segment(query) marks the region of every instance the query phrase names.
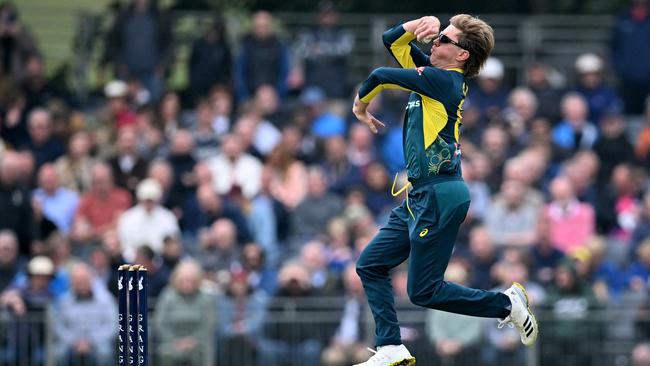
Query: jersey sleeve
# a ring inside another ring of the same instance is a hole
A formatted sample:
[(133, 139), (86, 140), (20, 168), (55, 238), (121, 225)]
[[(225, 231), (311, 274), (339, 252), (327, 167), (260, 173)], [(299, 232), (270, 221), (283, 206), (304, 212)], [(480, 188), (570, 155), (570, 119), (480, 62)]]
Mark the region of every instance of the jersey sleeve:
[(418, 73), (416, 69), (391, 68), (383, 67), (374, 70), (362, 84), (359, 90), (359, 99), (365, 103), (369, 103), (382, 89), (401, 89), (417, 93), (430, 98), (439, 99), (442, 94), (444, 89), (449, 86), (448, 77), (445, 76), (445, 71), (432, 67), (426, 68), (422, 74)]
[(423, 66), (430, 66), (429, 56), (420, 50), (413, 41), (417, 38), (414, 34), (405, 30), (401, 23), (385, 32), (382, 37), (385, 46), (402, 68), (413, 68)]

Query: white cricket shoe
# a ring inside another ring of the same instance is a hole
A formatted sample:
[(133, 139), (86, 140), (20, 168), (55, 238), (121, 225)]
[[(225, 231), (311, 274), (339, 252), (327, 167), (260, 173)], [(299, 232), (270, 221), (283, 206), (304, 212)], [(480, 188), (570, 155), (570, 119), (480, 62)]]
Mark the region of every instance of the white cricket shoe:
[(376, 351), (370, 348), (367, 349), (375, 354), (365, 362), (353, 366), (411, 366), (415, 365), (416, 361), (415, 359), (404, 345), (388, 345), (384, 346), (378, 347)]
[(534, 344), (538, 335), (539, 329), (537, 321), (529, 306), (529, 302), (527, 293), (525, 289), (521, 284), (514, 282), (513, 285), (504, 292), (509, 298), (511, 302), (511, 312), (509, 316), (499, 322), (498, 328), (501, 329), (505, 324), (511, 327), (515, 326), (520, 334), (522, 343), (527, 346)]

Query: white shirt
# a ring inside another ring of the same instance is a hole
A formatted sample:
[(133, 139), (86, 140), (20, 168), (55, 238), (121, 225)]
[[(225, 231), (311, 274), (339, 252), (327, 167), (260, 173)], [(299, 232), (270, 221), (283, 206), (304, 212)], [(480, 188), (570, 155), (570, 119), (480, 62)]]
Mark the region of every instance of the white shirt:
[(155, 207), (149, 214), (142, 205), (138, 204), (123, 213), (119, 218), (117, 227), (118, 233), (122, 246), (123, 255), (127, 261), (132, 262), (135, 258), (135, 253), (137, 248), (143, 245), (147, 245), (151, 247), (155, 253), (160, 254), (163, 248), (163, 240), (166, 236), (176, 234), (180, 231), (177, 220), (174, 214), (169, 210), (159, 205)]
[(242, 154), (233, 162), (224, 155), (220, 154), (206, 161), (212, 173), (214, 183), (215, 191), (221, 195), (229, 193), (234, 185), (240, 186), (243, 194), (246, 198), (252, 198), (259, 192), (261, 184), (261, 175), (263, 166), (258, 159), (248, 154)]

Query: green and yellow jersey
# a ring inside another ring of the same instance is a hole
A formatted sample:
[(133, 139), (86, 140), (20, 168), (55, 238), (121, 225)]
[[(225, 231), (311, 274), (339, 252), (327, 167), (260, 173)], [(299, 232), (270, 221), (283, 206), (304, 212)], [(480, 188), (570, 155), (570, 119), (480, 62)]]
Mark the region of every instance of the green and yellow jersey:
[[(415, 34), (405, 31), (401, 24), (383, 33), (383, 42), (402, 68), (390, 68), (384, 67), (374, 70), (364, 82), (359, 91), (359, 97), (362, 102), (368, 103), (383, 89), (400, 89), (412, 91), (406, 109), (403, 130), (403, 147), (409, 181), (418, 181), (440, 175), (460, 176), (460, 157), (459, 132), (462, 108), (468, 88), (461, 69), (442, 69), (431, 66), (428, 56), (414, 44)], [(421, 66), (427, 66), (421, 74), (415, 68)]]

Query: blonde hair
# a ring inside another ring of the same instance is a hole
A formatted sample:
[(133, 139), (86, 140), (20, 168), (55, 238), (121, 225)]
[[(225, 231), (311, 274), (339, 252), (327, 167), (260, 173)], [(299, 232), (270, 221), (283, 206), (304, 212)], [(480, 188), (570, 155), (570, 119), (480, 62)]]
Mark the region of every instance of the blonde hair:
[(494, 40), (493, 29), (484, 21), (472, 16), (465, 14), (459, 14), (454, 16), (450, 20), (451, 24), (462, 32), (458, 41), (461, 46), (469, 52), (469, 57), (466, 62), (465, 67), (465, 76), (469, 78), (477, 76), (481, 68), (489, 56), (494, 46)]

